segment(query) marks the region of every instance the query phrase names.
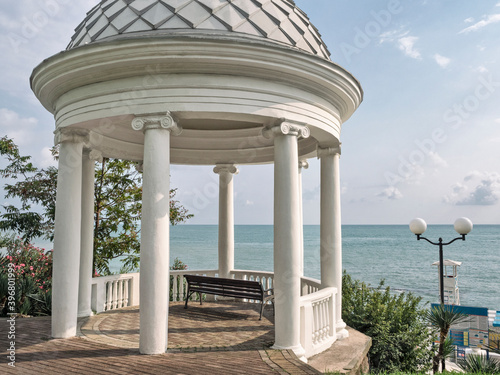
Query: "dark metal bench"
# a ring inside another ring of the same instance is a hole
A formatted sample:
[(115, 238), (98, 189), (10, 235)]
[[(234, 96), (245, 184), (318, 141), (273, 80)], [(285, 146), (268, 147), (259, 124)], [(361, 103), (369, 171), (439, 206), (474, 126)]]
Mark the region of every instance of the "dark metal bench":
[(189, 299), (193, 293), (198, 293), (200, 298), (200, 304), (202, 304), (202, 298), (201, 294), (210, 294), (228, 297), (243, 298), (261, 302), (260, 319), (261, 320), (264, 307), (268, 301), (273, 301), (274, 297), (272, 293), (272, 289), (265, 289), (260, 282), (256, 281), (223, 278), (191, 275), (184, 275), (188, 285), (185, 303), (185, 308), (187, 309)]

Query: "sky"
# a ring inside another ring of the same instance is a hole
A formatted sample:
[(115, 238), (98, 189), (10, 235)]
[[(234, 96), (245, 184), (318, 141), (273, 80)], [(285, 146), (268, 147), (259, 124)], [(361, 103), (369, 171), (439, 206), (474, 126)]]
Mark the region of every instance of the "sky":
[[(349, 71), (360, 81), (364, 91), (364, 101), (354, 115), (343, 125), (341, 137), (342, 147), (341, 167), (342, 211), (343, 224), (407, 224), (415, 217), (421, 217), (431, 224), (451, 224), (459, 217), (468, 217), (476, 224), (500, 224), (500, 0), (296, 0), (296, 4), (306, 13), (320, 32), (332, 55), (332, 61)], [(29, 78), (33, 68), (45, 59), (65, 49), (76, 27), (98, 0), (0, 0), (2, 5), (0, 12), (0, 136), (6, 135), (14, 139), (23, 154), (32, 156), (35, 164), (43, 168), (53, 164), (49, 150), (53, 143), (54, 118), (41, 105), (30, 90)], [(273, 165), (260, 166), (240, 166), (238, 175), (234, 177), (236, 224), (273, 224)], [(213, 167), (171, 166), (171, 186), (178, 188), (177, 199), (195, 215), (190, 224), (218, 224), (218, 175), (213, 173)], [(309, 169), (303, 171), (304, 224), (319, 224), (320, 199), (319, 194), (320, 176), (319, 160), (309, 159)], [(0, 203), (8, 202), (0, 195)]]

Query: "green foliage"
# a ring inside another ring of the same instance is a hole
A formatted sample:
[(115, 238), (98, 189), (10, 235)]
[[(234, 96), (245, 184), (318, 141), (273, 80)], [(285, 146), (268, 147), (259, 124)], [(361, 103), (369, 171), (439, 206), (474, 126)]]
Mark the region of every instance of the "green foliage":
[(178, 189), (170, 189), (170, 219), (171, 225), (174, 225), (182, 223), (195, 216), (191, 214), (188, 214), (188, 210), (180, 204), (180, 202), (174, 199)]
[(458, 362), (458, 364), (465, 372), (473, 374), (500, 374), (500, 361), (490, 358), (488, 360), (486, 356), (480, 355), (467, 355), (465, 359)]
[(439, 363), (441, 363), (444, 371), (445, 369), (445, 359), (450, 349), (451, 344), (447, 338), (450, 327), (454, 324), (457, 324), (465, 321), (468, 319), (468, 315), (459, 312), (454, 306), (438, 305), (427, 311), (425, 315), (428, 322), (432, 325), (439, 335), (440, 342), (437, 354), (433, 358), (433, 374), (437, 373), (439, 368)]
[[(41, 249), (25, 243), (19, 239), (2, 240), (2, 246), (6, 247), (8, 253), (4, 257), (0, 258), (0, 306), (4, 306), (1, 315), (5, 316), (8, 312), (26, 315), (51, 315), (51, 290), (52, 268), (52, 252)], [(14, 304), (10, 305), (6, 303), (9, 296), (8, 292), (9, 268), (15, 276), (15, 287)]]
[(184, 263), (180, 260), (180, 259), (176, 257), (173, 264), (170, 268), (172, 270), (185, 270), (189, 267)]
[(393, 294), (389, 287), (384, 288), (383, 280), (377, 288), (371, 288), (366, 284), (358, 280), (354, 280), (344, 272), (343, 279), (343, 297), (342, 316), (347, 325), (371, 337), (373, 342), (369, 354), (370, 368), (373, 373), (390, 372), (410, 372), (425, 371), (429, 369), (432, 356), (431, 339), (425, 320), (425, 310), (420, 307), (421, 298), (414, 296), (410, 293)]
[[(140, 250), (140, 224), (142, 205), (142, 175), (135, 168), (135, 163), (116, 159), (104, 159), (103, 163), (96, 163), (95, 196), (94, 257), (93, 274), (110, 275), (109, 261), (116, 258), (121, 258), (123, 272), (129, 272), (138, 269)], [(0, 176), (6, 179), (16, 180), (14, 184), (5, 184), (4, 189), (6, 193), (5, 198), (18, 198), (21, 202), (21, 208), (11, 205), (3, 206), (4, 211), (0, 216), (0, 231), (16, 232), (27, 243), (37, 237), (53, 240), (54, 229), (57, 174), (57, 168), (38, 169), (30, 162), (31, 156), (21, 156), (17, 146), (10, 138), (4, 137), (0, 140), (0, 154), (7, 159), (8, 164), (4, 169), (0, 169)], [(171, 189), (170, 194), (170, 221), (173, 226), (194, 217), (175, 199), (176, 189)], [(56, 159), (59, 152), (55, 148), (51, 150)]]
[[(30, 162), (31, 156), (21, 156), (17, 145), (10, 139), (3, 136), (0, 140), (0, 153), (7, 161), (7, 166), (0, 170), (0, 176), (5, 179), (15, 180), (12, 184), (7, 183), (3, 187), (6, 199), (17, 198), (21, 201), (21, 208), (10, 205), (3, 206), (5, 212), (0, 215), (0, 231), (10, 231), (20, 234), (25, 242), (29, 242), (36, 237), (41, 237), (49, 240), (53, 240), (53, 232), (55, 213), (55, 194), (57, 175), (57, 169), (53, 167), (38, 169)], [(42, 213), (33, 212), (33, 205), (42, 208)]]
[(140, 222), (142, 206), (142, 176), (135, 169), (135, 164), (129, 161), (124, 161), (116, 159), (104, 159), (103, 164), (97, 164), (95, 184), (95, 204), (94, 211), (95, 215), (94, 240), (94, 272), (105, 275), (110, 274), (109, 261), (118, 257), (125, 256), (122, 261), (127, 271), (132, 271), (138, 267), (140, 248)]

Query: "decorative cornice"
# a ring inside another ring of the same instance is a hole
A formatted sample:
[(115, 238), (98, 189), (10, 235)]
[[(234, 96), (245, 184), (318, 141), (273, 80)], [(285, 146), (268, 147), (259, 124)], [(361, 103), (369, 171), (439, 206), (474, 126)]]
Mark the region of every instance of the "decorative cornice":
[(311, 133), (309, 128), (306, 124), (302, 123), (293, 122), (285, 119), (279, 119), (274, 126), (266, 127), (262, 130), (262, 134), (265, 138), (270, 139), (278, 135), (293, 135), (303, 139), (309, 138)]
[(333, 147), (322, 148), (318, 146), (317, 151), (317, 155), (318, 159), (324, 157), (324, 156), (328, 156), (337, 155), (335, 154), (341, 155), (341, 145), (340, 143), (338, 147), (331, 148)]
[(238, 168), (233, 164), (217, 164), (215, 168), (213, 169), (214, 173), (219, 174), (229, 173), (232, 174), (237, 175), (239, 172)]
[(299, 169), (307, 169), (309, 168), (309, 164), (307, 160), (299, 160)]
[(137, 117), (133, 120), (131, 125), (134, 130), (139, 131), (146, 131), (150, 129), (165, 129), (170, 131), (172, 135), (177, 136), (182, 133), (182, 128), (177, 122), (173, 115), (168, 111), (165, 116), (147, 116)]
[(54, 133), (54, 144), (56, 145), (67, 142), (72, 143), (83, 143), (85, 147), (88, 147), (90, 143), (90, 131), (86, 129), (63, 128), (61, 129), (57, 129)]

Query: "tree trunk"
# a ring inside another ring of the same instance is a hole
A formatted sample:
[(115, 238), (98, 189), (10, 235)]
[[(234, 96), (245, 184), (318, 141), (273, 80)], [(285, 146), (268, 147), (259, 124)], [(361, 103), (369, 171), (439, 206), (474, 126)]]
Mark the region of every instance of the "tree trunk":
[[(438, 357), (441, 362), (441, 370), (442, 372), (445, 371), (445, 365), (444, 350), (444, 346), (447, 334), (448, 334), (448, 330), (441, 330), (440, 335), (440, 341), (438, 353)], [(438, 365), (439, 367), (439, 362)]]
[(433, 374), (437, 374), (439, 371), (439, 355), (437, 355), (433, 357), (433, 361), (432, 368)]

